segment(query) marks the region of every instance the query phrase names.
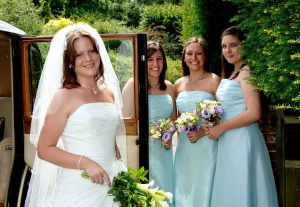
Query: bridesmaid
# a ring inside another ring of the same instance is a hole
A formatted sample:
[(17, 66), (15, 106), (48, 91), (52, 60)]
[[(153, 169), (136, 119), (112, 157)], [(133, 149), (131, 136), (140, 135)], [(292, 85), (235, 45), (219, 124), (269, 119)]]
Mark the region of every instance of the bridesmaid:
[[(176, 151), (174, 164), (175, 192), (175, 207), (210, 207), (211, 192), (213, 181), (213, 177), (215, 170), (217, 147), (217, 143), (206, 136), (203, 128), (198, 132), (190, 132), (187, 136), (184, 134), (180, 134)], [(214, 96), (220, 81), (219, 77), (213, 73), (208, 72), (208, 63), (206, 53), (206, 45), (204, 40), (199, 38), (194, 37), (186, 42), (182, 57), (182, 67), (184, 76), (178, 79), (175, 84), (175, 93), (177, 96), (176, 102), (178, 113), (182, 113), (192, 111), (196, 108), (196, 103), (205, 99), (215, 100)]]
[[(152, 41), (147, 42), (147, 52), (148, 74), (148, 87), (149, 119), (149, 124), (160, 119), (165, 118), (170, 118), (173, 120), (175, 119), (175, 115), (174, 92), (174, 88), (171, 82), (165, 79), (167, 67), (166, 57), (163, 49), (160, 43)], [(169, 140), (164, 146), (171, 149), (167, 150), (162, 146), (161, 141), (153, 140), (151, 137), (149, 140), (149, 176), (150, 180), (154, 180), (156, 185), (166, 191), (173, 193), (173, 157), (172, 140)]]
[[(222, 66), (224, 77), (229, 79), (223, 79), (217, 91), (217, 100), (220, 101), (224, 109), (224, 113), (220, 124), (208, 129), (208, 136), (213, 140), (218, 140), (218, 150), (216, 171), (214, 181), (212, 197), (212, 207), (251, 207), (255, 206), (260, 207), (277, 207), (278, 204), (273, 174), (267, 148), (264, 139), (256, 122), (259, 120), (261, 111), (259, 93), (249, 82), (250, 72), (249, 67), (245, 65), (243, 57), (240, 54), (243, 38), (242, 32), (236, 27), (230, 27), (223, 32), (221, 36), (221, 44), (223, 57)], [(229, 67), (230, 65), (234, 67), (233, 71), (230, 76)]]

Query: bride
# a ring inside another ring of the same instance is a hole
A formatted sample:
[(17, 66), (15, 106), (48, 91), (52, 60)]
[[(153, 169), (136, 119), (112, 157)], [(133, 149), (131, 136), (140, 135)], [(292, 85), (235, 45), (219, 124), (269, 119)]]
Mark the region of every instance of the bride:
[[(111, 207), (120, 206), (107, 194), (113, 178), (121, 171), (126, 169), (124, 164), (120, 160), (121, 156), (116, 140), (117, 135), (124, 135), (124, 126), (120, 114), (121, 103), (119, 84), (102, 40), (96, 30), (87, 25), (71, 25), (60, 30), (53, 38), (41, 77), (33, 111), (31, 131), (31, 141), (38, 147), (28, 193), (26, 199), (25, 206), (60, 206)], [(83, 170), (87, 172), (90, 179), (81, 178)]]

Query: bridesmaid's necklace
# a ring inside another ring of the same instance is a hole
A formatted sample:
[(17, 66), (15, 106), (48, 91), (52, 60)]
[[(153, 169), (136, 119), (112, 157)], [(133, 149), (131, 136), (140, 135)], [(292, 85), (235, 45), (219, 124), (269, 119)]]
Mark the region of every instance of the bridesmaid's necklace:
[(188, 81), (189, 83), (193, 84), (201, 80), (207, 78), (205, 77), (209, 77), (205, 74), (207, 73), (203, 73), (203, 75), (202, 75), (198, 78), (194, 80), (191, 80), (190, 78), (190, 74), (188, 77)]
[(86, 86), (81, 84), (81, 87), (90, 89), (91, 91), (92, 89), (93, 94), (97, 94), (97, 90), (96, 90), (98, 85), (97, 84), (93, 87)]
[(243, 68), (244, 67), (247, 65), (243, 63), (240, 67), (239, 69), (234, 69), (229, 77), (230, 81), (231, 80), (235, 78), (239, 75), (240, 72)]

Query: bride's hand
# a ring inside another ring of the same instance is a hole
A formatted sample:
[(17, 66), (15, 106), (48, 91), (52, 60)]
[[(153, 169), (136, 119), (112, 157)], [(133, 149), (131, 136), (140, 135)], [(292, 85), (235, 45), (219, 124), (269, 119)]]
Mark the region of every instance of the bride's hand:
[(82, 168), (86, 171), (89, 176), (90, 179), (93, 183), (104, 184), (104, 182), (109, 186), (111, 186), (111, 182), (109, 177), (106, 171), (99, 165), (94, 161), (86, 157), (83, 157), (81, 162), (82, 164)]

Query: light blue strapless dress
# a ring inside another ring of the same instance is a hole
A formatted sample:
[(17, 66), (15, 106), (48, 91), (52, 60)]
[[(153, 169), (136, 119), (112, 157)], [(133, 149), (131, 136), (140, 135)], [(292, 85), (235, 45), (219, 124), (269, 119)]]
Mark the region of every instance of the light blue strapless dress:
[[(264, 139), (257, 124), (253, 123), (243, 127), (227, 131), (219, 138), (218, 145), (218, 150), (216, 171), (213, 188), (212, 199), (212, 207), (277, 207), (278, 204), (274, 179), (268, 152)], [(246, 103), (239, 83), (233, 80), (223, 79), (217, 91), (217, 100), (220, 101), (224, 109), (224, 113), (221, 121), (225, 121), (240, 114), (246, 110)]]
[[(185, 134), (180, 134), (176, 151), (174, 164), (175, 192), (175, 207), (210, 207), (211, 195), (213, 180), (215, 171), (217, 148), (217, 142), (212, 140), (205, 136), (200, 139), (195, 143), (190, 142)], [(183, 91), (185, 92), (180, 92), (176, 101), (177, 108), (181, 114), (182, 113), (192, 111), (196, 108), (196, 102), (198, 102), (206, 99), (213, 100), (215, 99), (213, 95), (207, 92), (201, 91)]]
[[(150, 137), (149, 142), (149, 176), (150, 180), (154, 179), (156, 187), (158, 186), (165, 191), (171, 192), (173, 194), (173, 149), (167, 150), (162, 146), (160, 141), (151, 139)], [(171, 96), (167, 94), (162, 95), (148, 95), (149, 115), (149, 124), (160, 119), (164, 118), (168, 118), (172, 115), (173, 109), (173, 101)]]

